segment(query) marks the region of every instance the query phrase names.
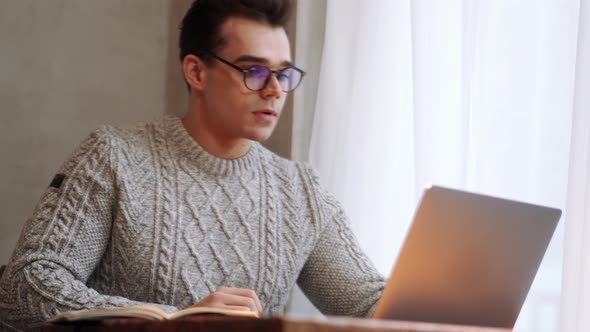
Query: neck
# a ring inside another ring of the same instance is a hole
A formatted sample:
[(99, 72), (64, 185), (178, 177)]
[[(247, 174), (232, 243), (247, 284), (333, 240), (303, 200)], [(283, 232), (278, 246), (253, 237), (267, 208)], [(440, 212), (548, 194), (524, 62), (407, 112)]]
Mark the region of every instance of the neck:
[(250, 140), (241, 138), (239, 139), (223, 137), (214, 133), (206, 123), (205, 119), (201, 118), (196, 110), (192, 109), (183, 117), (182, 122), (189, 135), (204, 149), (209, 153), (219, 158), (231, 160), (240, 158), (248, 152), (252, 144)]

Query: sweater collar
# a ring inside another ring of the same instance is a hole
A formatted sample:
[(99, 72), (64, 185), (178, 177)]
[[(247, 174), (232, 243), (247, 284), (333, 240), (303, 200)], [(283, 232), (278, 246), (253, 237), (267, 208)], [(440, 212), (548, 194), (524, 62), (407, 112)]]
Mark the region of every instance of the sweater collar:
[(243, 156), (237, 159), (230, 160), (217, 157), (211, 154), (207, 151), (194, 140), (187, 131), (179, 117), (170, 115), (165, 115), (163, 121), (164, 128), (173, 146), (171, 148), (179, 152), (181, 157), (189, 161), (207, 174), (223, 176), (237, 176), (246, 173), (252, 172), (260, 162), (261, 152), (262, 152), (258, 142), (254, 142), (248, 152)]

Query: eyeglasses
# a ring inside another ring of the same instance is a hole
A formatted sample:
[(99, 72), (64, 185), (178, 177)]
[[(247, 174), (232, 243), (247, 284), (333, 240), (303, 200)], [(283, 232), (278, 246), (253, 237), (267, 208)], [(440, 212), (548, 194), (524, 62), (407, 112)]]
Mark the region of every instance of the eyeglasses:
[(256, 65), (246, 68), (242, 68), (226, 60), (211, 52), (204, 52), (197, 55), (199, 56), (208, 55), (243, 73), (244, 84), (250, 91), (259, 91), (264, 89), (270, 80), (272, 74), (274, 73), (276, 76), (282, 91), (287, 92), (293, 91), (300, 83), (306, 73), (302, 70), (294, 66), (289, 66), (280, 70), (274, 70), (262, 65)]

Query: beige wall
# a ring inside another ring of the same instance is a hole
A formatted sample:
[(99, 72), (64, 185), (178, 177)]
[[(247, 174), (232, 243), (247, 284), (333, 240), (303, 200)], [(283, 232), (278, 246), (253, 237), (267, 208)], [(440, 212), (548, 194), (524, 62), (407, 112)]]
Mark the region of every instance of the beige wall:
[[(177, 37), (179, 21), (191, 0), (55, 0), (49, 1), (27, 0), (0, 0), (0, 184), (0, 265), (7, 262), (22, 227), (58, 167), (81, 140), (95, 127), (101, 124), (129, 125), (141, 120), (153, 118), (164, 112), (182, 114), (186, 108), (186, 92), (181, 77), (177, 56)], [(267, 145), (283, 156), (290, 156), (292, 114), (288, 106), (277, 130)]]

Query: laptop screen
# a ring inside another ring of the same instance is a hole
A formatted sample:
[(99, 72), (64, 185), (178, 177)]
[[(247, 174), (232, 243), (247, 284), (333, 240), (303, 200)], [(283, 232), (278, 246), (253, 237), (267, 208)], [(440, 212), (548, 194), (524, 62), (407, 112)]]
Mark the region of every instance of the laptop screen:
[(513, 327), (562, 212), (557, 209), (440, 187), (433, 186), (425, 190), (398, 258), (373, 317), (377, 318), (511, 328)]

